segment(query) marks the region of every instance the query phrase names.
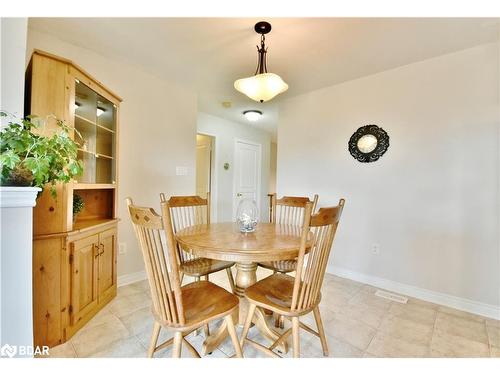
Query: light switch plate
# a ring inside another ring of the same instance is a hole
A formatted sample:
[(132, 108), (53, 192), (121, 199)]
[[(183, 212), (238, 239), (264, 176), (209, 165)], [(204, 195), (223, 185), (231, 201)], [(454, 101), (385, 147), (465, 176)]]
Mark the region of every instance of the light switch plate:
[(188, 174), (188, 170), (187, 167), (179, 166), (177, 166), (176, 169), (176, 175), (179, 176), (184, 176)]
[(127, 252), (127, 247), (125, 242), (121, 242), (120, 244), (119, 242), (119, 254), (126, 254)]

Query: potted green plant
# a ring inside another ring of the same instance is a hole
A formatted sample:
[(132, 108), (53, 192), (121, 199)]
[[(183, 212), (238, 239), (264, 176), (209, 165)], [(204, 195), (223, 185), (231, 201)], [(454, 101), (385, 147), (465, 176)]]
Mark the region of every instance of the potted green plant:
[(75, 193), (74, 195), (73, 193), (73, 223), (75, 223), (78, 215), (84, 208), (85, 207), (85, 203), (83, 199), (80, 195)]
[[(60, 182), (67, 183), (83, 172), (83, 166), (81, 161), (77, 159), (78, 145), (69, 135), (70, 128), (61, 121), (57, 120), (58, 130), (45, 135), (44, 122), (34, 116), (30, 116), (16, 121), (11, 121), (0, 131), (0, 162), (1, 174), (0, 186), (27, 186), (43, 188), (48, 184), (52, 184), (50, 189), (52, 196), (56, 197), (56, 183)], [(8, 117), (7, 112), (0, 111), (0, 117)], [(31, 130), (40, 129), (35, 133)]]

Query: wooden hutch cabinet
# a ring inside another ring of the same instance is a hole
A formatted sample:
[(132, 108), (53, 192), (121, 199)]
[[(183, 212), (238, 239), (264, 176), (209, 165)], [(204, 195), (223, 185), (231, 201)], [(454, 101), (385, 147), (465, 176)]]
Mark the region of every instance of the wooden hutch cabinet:
[[(66, 341), (116, 295), (117, 285), (117, 187), (118, 175), (117, 166), (118, 148), (117, 141), (120, 98), (71, 61), (35, 49), (26, 72), (26, 114), (35, 115), (45, 120), (45, 126), (37, 131), (47, 134), (57, 129), (56, 118), (62, 120), (72, 128), (71, 137), (79, 143), (78, 157), (84, 163), (84, 172), (77, 180), (67, 184), (57, 185), (57, 198), (52, 198), (48, 188), (39, 196), (34, 210), (33, 285), (34, 345), (54, 346)], [(77, 193), (85, 203), (83, 211), (73, 218), (73, 198)]]

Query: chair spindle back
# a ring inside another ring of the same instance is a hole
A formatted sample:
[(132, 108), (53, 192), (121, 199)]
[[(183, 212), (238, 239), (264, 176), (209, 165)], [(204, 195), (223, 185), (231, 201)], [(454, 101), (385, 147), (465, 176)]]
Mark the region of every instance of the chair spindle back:
[[(301, 245), (297, 262), (297, 268), (291, 306), (292, 310), (304, 310), (309, 308), (317, 302), (323, 281), (334, 238), (343, 209), (345, 200), (340, 199), (338, 206), (333, 207), (321, 208), (316, 214), (312, 215), (313, 207), (313, 203), (307, 203), (305, 210), (305, 217), (301, 240)], [(311, 246), (307, 257), (307, 263), (305, 260), (308, 241)]]
[[(171, 219), (166, 203), (162, 203), (162, 211), (163, 217), (157, 214), (152, 208), (135, 206), (130, 198), (126, 198), (131, 220), (143, 255), (151, 293), (154, 313), (157, 317), (168, 325), (185, 325), (180, 279), (176, 253), (177, 244), (170, 225), (165, 225)], [(162, 233), (165, 233), (166, 243), (162, 239)]]
[(307, 197), (297, 197), (285, 196), (279, 199), (276, 199), (276, 195), (273, 195), (272, 200), (272, 222), (279, 224), (283, 224), (299, 226), (303, 226), (304, 215), (307, 202), (313, 204), (313, 213), (316, 207), (318, 199), (318, 195), (316, 193), (312, 201)]
[[(210, 224), (210, 193), (206, 193), (208, 198), (204, 199), (198, 196), (173, 196), (167, 201), (164, 193), (160, 193), (160, 198), (161, 202), (167, 202), (170, 214), (173, 231), (175, 233), (187, 227), (200, 224)], [(178, 257), (181, 264), (197, 259), (198, 257), (190, 253), (185, 251), (178, 245)]]

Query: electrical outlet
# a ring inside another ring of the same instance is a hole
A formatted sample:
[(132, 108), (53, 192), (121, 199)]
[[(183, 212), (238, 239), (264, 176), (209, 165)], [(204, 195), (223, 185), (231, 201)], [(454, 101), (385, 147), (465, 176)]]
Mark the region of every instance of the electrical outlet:
[(372, 247), (372, 254), (375, 255), (379, 255), (380, 253), (380, 245), (378, 244), (373, 244)]
[(125, 243), (121, 242), (123, 243), (119, 243), (119, 254), (126, 254), (127, 252), (127, 248), (126, 243)]

